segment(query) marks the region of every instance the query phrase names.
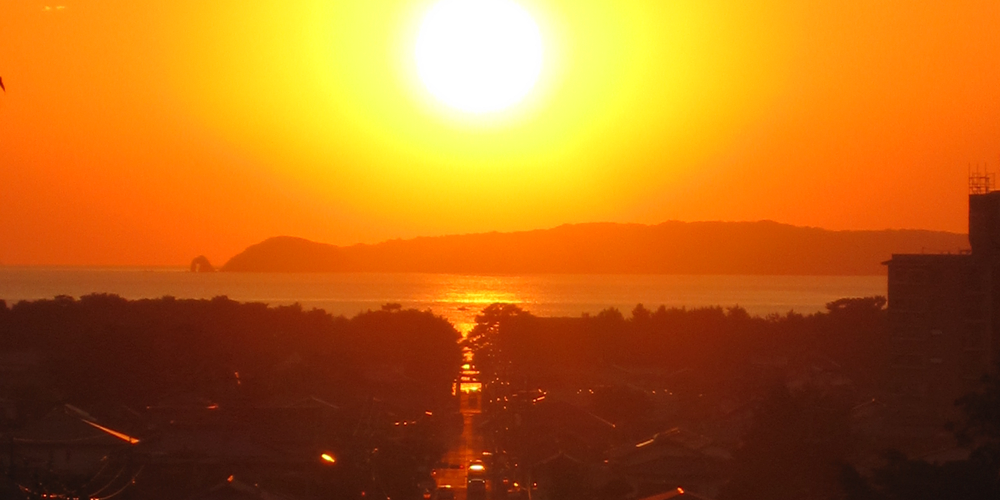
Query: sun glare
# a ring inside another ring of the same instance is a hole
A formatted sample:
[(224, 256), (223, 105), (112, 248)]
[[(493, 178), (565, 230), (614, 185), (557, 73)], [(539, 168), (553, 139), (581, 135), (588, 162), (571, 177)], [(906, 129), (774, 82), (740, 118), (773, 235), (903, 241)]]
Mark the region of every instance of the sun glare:
[(449, 106), (470, 113), (487, 113), (502, 110), (522, 100), (534, 86), (542, 69), (543, 51), (540, 31), (528, 12), (511, 0), (441, 0), (430, 9), (424, 18), (417, 37), (415, 55), (418, 74), (432, 95)]

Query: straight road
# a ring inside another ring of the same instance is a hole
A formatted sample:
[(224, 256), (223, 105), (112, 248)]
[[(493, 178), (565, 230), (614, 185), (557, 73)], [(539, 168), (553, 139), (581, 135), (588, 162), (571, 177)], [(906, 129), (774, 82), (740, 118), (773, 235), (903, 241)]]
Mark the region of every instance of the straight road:
[(435, 479), (439, 490), (442, 486), (450, 485), (455, 493), (455, 500), (467, 500), (466, 483), (469, 463), (474, 460), (481, 460), (484, 447), (484, 441), (478, 430), (481, 413), (479, 402), (481, 398), (479, 394), (472, 395), (468, 393), (459, 392), (463, 422), (463, 428), (462, 433), (442, 459), (446, 466), (435, 470)]

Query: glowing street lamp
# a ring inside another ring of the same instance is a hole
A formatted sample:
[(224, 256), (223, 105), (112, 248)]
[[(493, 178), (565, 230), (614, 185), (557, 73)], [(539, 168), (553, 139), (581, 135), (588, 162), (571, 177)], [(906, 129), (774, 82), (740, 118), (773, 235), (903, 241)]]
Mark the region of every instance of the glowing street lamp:
[(335, 457), (330, 454), (326, 453), (323, 453), (320, 458), (324, 461), (328, 463), (336, 463), (336, 461)]

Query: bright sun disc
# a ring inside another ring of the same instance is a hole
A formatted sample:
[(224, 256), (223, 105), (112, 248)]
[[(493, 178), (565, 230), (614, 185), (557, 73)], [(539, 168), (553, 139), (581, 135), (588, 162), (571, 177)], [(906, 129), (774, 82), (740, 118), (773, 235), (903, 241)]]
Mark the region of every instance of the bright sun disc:
[(510, 0), (441, 0), (430, 9), (423, 20), (416, 41), (416, 64), (420, 78), (434, 96), (449, 106), (471, 113), (484, 113), (502, 110), (520, 101), (535, 85), (542, 68), (542, 40), (538, 27), (526, 10)]

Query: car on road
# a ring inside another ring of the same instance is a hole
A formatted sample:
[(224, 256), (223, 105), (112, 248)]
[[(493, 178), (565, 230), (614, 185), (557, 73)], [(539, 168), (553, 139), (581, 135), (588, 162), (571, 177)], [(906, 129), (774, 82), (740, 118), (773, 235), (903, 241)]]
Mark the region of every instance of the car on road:
[(511, 486), (507, 488), (506, 495), (507, 500), (526, 500), (528, 497), (528, 489), (520, 487), (516, 482)]
[(470, 478), (477, 477), (484, 477), (486, 473), (486, 468), (484, 463), (480, 460), (474, 460), (469, 463), (468, 470), (468, 475)]
[(435, 490), (434, 495), (435, 500), (455, 500), (455, 495), (453, 490), (450, 485), (442, 485)]
[(486, 496), (486, 483), (484, 479), (474, 478), (470, 478), (467, 483), (467, 500), (485, 500)]

